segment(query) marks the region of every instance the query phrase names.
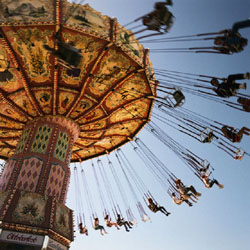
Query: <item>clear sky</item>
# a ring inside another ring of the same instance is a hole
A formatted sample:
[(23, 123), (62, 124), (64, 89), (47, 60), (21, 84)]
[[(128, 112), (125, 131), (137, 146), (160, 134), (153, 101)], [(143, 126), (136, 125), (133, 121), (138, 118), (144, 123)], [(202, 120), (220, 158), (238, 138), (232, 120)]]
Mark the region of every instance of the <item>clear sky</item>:
[[(208, 191), (185, 165), (178, 160), (176, 156), (161, 143), (153, 138), (145, 129), (138, 135), (166, 165), (172, 171), (188, 184), (193, 184), (202, 194), (200, 201), (191, 208), (185, 205), (179, 206), (173, 204), (169, 196), (155, 184), (155, 180), (143, 169), (143, 165), (133, 153), (128, 145), (124, 146), (124, 151), (140, 175), (145, 181), (159, 203), (165, 206), (172, 214), (168, 217), (158, 213), (154, 214), (147, 211), (151, 218), (150, 222), (145, 223), (138, 220), (138, 224), (128, 233), (123, 230), (118, 231), (113, 228), (108, 228), (108, 234), (104, 236), (90, 228), (88, 237), (80, 235), (77, 231), (75, 240), (71, 245), (72, 250), (86, 249), (91, 250), (198, 250), (250, 250), (250, 194), (249, 190), (250, 168), (250, 157), (246, 156), (242, 161), (235, 161), (213, 145), (206, 145), (195, 142), (188, 137), (170, 129), (166, 125), (159, 124), (167, 133), (180, 143), (211, 162), (215, 169), (214, 176), (226, 187), (220, 191), (216, 185)], [(187, 0), (173, 0), (174, 6), (170, 8), (175, 17), (175, 22), (168, 36), (177, 36), (219, 31), (231, 27), (234, 22), (250, 18), (250, 0)], [(150, 54), (150, 58), (153, 64), (154, 68), (225, 77), (233, 73), (242, 73), (250, 71), (250, 44), (244, 51), (238, 54), (230, 55), (197, 54), (185, 53), (174, 53)], [(120, 24), (125, 24), (151, 11), (154, 4), (154, 0), (108, 0), (104, 1), (98, 0), (84, 1), (89, 4), (95, 9), (106, 15), (117, 18)], [(184, 107), (226, 124), (240, 128), (244, 126), (250, 127), (250, 114), (245, 112), (237, 111), (204, 99), (195, 98), (187, 95), (187, 101)], [(67, 204), (70, 208), (75, 209), (75, 199), (83, 199), (74, 189), (73, 171)], [(163, 44), (145, 44), (145, 47), (164, 48), (178, 47), (179, 44)], [(244, 136), (240, 146), (250, 152), (250, 137)], [(250, 28), (241, 30), (242, 35), (250, 40)], [(95, 190), (96, 183), (89, 174), (89, 185)], [(91, 161), (82, 164), (88, 173)], [(184, 47), (193, 47), (192, 42), (180, 44)], [(250, 82), (248, 79), (248, 88), (246, 92), (250, 96)], [(98, 196), (95, 196), (95, 204), (99, 203)], [(102, 219), (100, 214), (100, 222), (104, 224)], [(85, 217), (89, 217), (88, 210)]]

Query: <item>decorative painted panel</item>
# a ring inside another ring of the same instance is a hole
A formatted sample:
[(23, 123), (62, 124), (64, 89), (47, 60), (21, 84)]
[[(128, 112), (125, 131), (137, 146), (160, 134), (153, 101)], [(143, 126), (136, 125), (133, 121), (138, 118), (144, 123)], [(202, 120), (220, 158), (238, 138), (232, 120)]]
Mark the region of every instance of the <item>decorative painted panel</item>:
[(35, 116), (37, 115), (37, 111), (34, 108), (32, 104), (27, 96), (25, 91), (16, 91), (18, 92), (13, 92), (13, 94), (9, 95), (9, 97), (17, 106), (21, 107), (21, 108), (25, 113), (26, 111), (28, 115)]
[(44, 113), (49, 114), (51, 112), (52, 102), (52, 91), (48, 88), (40, 88), (36, 90), (35, 89), (34, 93), (37, 100), (40, 106), (43, 109)]
[(12, 220), (13, 222), (26, 223), (34, 225), (39, 225), (43, 223), (45, 219), (45, 209), (47, 200), (47, 196), (41, 196), (40, 194), (25, 192), (21, 192), (21, 195), (18, 201), (15, 209), (12, 215)]
[(57, 199), (60, 197), (62, 189), (63, 182), (65, 174), (65, 171), (62, 166), (58, 165), (51, 165), (51, 166), (48, 178), (47, 179), (46, 190), (46, 194), (52, 196), (53, 196)]
[(26, 23), (31, 21), (48, 22), (53, 20), (53, 8), (50, 7), (53, 5), (54, 0), (20, 0), (16, 1), (10, 0), (3, 0), (1, 4), (4, 6), (9, 6), (3, 11), (1, 11), (0, 16), (0, 22), (6, 19), (8, 19), (10, 23), (13, 22), (24, 22)]
[(20, 58), (21, 56), (23, 66), (27, 72), (29, 77), (34, 81), (39, 82), (44, 82), (50, 79), (51, 75), (49, 67), (50, 66), (49, 61), (49, 56), (50, 56), (49, 52), (43, 49), (43, 45), (46, 44), (53, 45), (52, 35), (53, 37), (53, 31), (48, 29), (29, 28), (28, 30), (25, 28), (19, 28), (14, 31), (11, 30), (7, 33), (11, 40), (11, 44), (16, 53), (20, 53)]
[(70, 209), (66, 207), (61, 203), (57, 202), (56, 205), (56, 213), (55, 224), (55, 229), (58, 233), (59, 232), (68, 237), (70, 237), (71, 233), (70, 222), (71, 218), (70, 213)]
[(4, 99), (3, 98), (0, 102), (1, 107), (0, 112), (0, 114), (4, 114), (3, 115), (8, 117), (12, 119), (14, 119), (24, 122), (28, 121), (27, 120), (27, 118), (21, 113), (20, 113), (18, 109), (14, 109), (12, 105)]
[[(98, 12), (90, 7), (88, 4), (82, 5), (76, 5), (74, 2), (71, 6), (67, 5), (65, 6), (66, 8), (65, 12), (67, 13), (71, 13), (72, 11), (76, 9), (73, 14), (68, 18), (66, 23), (70, 25), (74, 26), (78, 28), (81, 28), (92, 31), (92, 32), (95, 31), (100, 34), (100, 33), (103, 35), (108, 36), (109, 32), (109, 28), (108, 27), (110, 22), (108, 17), (106, 16), (102, 16), (100, 12)], [(65, 18), (69, 17), (66, 13)]]
[(23, 133), (19, 141), (16, 151), (17, 154), (21, 152), (23, 152), (25, 144), (26, 144), (30, 131), (30, 128), (26, 128)]
[(52, 130), (53, 129), (49, 127), (45, 125), (46, 126), (40, 126), (37, 131), (35, 137), (35, 138), (32, 145), (31, 152), (36, 152), (44, 154), (46, 151), (48, 145)]
[(55, 150), (54, 149), (54, 154), (53, 156), (58, 159), (62, 161), (66, 160), (65, 159), (66, 153), (68, 147), (69, 139), (68, 135), (65, 133), (60, 132), (58, 138)]
[(18, 178), (16, 183), (16, 187), (19, 189), (22, 189), (28, 191), (35, 192), (35, 190), (39, 180), (39, 178), (43, 164), (43, 161), (34, 157), (28, 159), (25, 159), (23, 162)]

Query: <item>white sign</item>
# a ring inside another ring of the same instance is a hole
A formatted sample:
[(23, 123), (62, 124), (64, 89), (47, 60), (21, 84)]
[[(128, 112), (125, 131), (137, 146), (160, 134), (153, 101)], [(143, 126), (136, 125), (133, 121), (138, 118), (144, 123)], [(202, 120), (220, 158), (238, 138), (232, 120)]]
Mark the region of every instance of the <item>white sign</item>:
[(31, 245), (42, 246), (44, 240), (44, 236), (30, 234), (24, 233), (15, 232), (11, 231), (3, 230), (0, 236), (0, 239), (4, 241), (17, 243), (27, 245)]
[(67, 250), (69, 249), (65, 246), (61, 244), (50, 238), (49, 241), (48, 245), (47, 247), (53, 250)]

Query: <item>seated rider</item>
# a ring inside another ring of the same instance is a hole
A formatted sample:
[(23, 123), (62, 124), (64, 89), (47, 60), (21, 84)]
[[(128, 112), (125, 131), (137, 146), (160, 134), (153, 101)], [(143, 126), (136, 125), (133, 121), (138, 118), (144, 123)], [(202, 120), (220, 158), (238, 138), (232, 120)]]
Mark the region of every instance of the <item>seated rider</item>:
[(231, 30), (224, 30), (220, 32), (226, 34), (222, 37), (219, 37), (215, 39), (215, 44), (217, 45), (221, 45), (226, 47), (233, 52), (238, 52), (242, 50), (246, 46), (248, 41), (247, 39), (242, 37), (238, 31), (243, 28), (250, 27), (250, 19), (248, 19), (246, 20), (234, 23)]
[(238, 32), (234, 33), (233, 34), (231, 30), (225, 30), (224, 32), (224, 36), (219, 36), (215, 38), (214, 43), (215, 45), (219, 45), (226, 49), (232, 53), (238, 52), (242, 51), (247, 44), (248, 44), (248, 40), (247, 39), (242, 37)]
[(110, 219), (109, 215), (106, 215), (104, 219), (107, 227), (111, 227), (114, 226), (118, 229), (117, 230), (121, 229), (117, 226), (119, 225), (115, 222), (111, 221), (111, 217)]
[(159, 211), (160, 211), (167, 216), (171, 214), (162, 206), (160, 206), (155, 203), (154, 202), (152, 199), (153, 198), (148, 198), (148, 206), (151, 211), (155, 213)]
[(204, 143), (211, 143), (213, 139), (213, 138), (217, 138), (218, 139), (214, 134), (213, 131), (210, 131), (201, 142)]
[(161, 25), (156, 17), (155, 18), (154, 12), (153, 12), (149, 14), (145, 16), (144, 16), (142, 20), (143, 20), (143, 25), (147, 26), (148, 31), (149, 30), (160, 31)]
[(235, 152), (234, 156), (232, 157), (236, 160), (242, 160), (244, 156), (245, 152), (243, 149), (238, 148)]
[(239, 74), (229, 75), (227, 79), (225, 77), (221, 83), (220, 84), (217, 78), (212, 78), (210, 82), (213, 86), (217, 87), (218, 88), (212, 90), (217, 93), (218, 96), (226, 98), (229, 97), (234, 96), (237, 94), (237, 90), (241, 88), (242, 89), (246, 89), (246, 83), (242, 84), (235, 83), (235, 80), (250, 79), (250, 73), (248, 72), (244, 74)]
[(211, 174), (211, 172), (208, 172), (208, 169), (210, 164), (206, 167), (204, 167), (200, 169), (201, 175), (201, 179), (205, 185), (206, 188), (211, 188), (214, 184), (218, 185), (218, 187), (222, 189), (224, 186), (221, 184), (215, 179), (211, 179), (209, 178)]
[(180, 205), (184, 202), (186, 203), (191, 207), (193, 204), (187, 199), (186, 199), (182, 196), (181, 195), (179, 199), (173, 191), (172, 195), (172, 199), (175, 204)]
[(120, 226), (124, 226), (126, 231), (129, 232), (129, 228), (130, 230), (132, 228), (131, 224), (127, 221), (124, 220), (124, 218), (121, 218), (120, 214), (117, 214), (117, 220), (116, 220), (118, 225)]
[(250, 135), (250, 129), (246, 127), (242, 127), (241, 129), (237, 131), (234, 127), (228, 126), (223, 126), (221, 129), (221, 130), (226, 138), (233, 142), (241, 142), (241, 140), (243, 136), (243, 134)]
[(99, 219), (98, 218), (94, 218), (94, 223), (93, 228), (96, 230), (100, 230), (101, 235), (104, 235), (104, 233), (107, 234), (106, 230), (105, 229), (102, 225), (99, 224)]
[(86, 226), (83, 227), (83, 225), (81, 222), (79, 225), (79, 230), (80, 234), (86, 234), (87, 237), (88, 235), (88, 230)]
[(180, 179), (176, 179), (175, 184), (176, 182), (176, 187), (181, 195), (185, 195), (190, 196), (192, 195), (196, 197), (197, 196), (201, 196), (201, 193), (197, 192), (195, 188), (191, 185), (188, 187), (185, 186)]
[(172, 7), (172, 2), (173, 1), (169, 0), (165, 2), (156, 2), (154, 8), (155, 10), (143, 17), (143, 24), (146, 25), (149, 30), (161, 31), (160, 30), (161, 26), (163, 25), (167, 26), (165, 28), (166, 33), (172, 25), (173, 21), (173, 16), (166, 6), (167, 5), (171, 5)]

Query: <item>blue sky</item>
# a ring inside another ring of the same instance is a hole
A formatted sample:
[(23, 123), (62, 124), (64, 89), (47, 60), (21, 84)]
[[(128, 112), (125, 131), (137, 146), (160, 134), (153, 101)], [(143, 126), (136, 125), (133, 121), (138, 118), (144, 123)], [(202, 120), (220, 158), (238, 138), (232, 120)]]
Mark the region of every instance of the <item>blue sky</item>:
[[(162, 189), (156, 184), (152, 176), (144, 169), (143, 165), (133, 153), (129, 145), (122, 147), (133, 165), (157, 199), (159, 203), (165, 206), (172, 214), (168, 217), (158, 213), (154, 214), (147, 211), (151, 218), (150, 222), (145, 223), (138, 220), (138, 224), (128, 233), (123, 230), (118, 231), (113, 228), (108, 229), (108, 235), (102, 236), (90, 228), (88, 237), (76, 233), (76, 237), (71, 246), (72, 250), (86, 249), (91, 250), (139, 250), (230, 250), (237, 249), (250, 250), (250, 194), (249, 190), (250, 166), (250, 158), (246, 156), (242, 161), (235, 161), (213, 145), (203, 145), (182, 134), (177, 133), (161, 123), (160, 125), (167, 133), (184, 146), (191, 149), (202, 157), (210, 161), (215, 169), (214, 176), (226, 186), (221, 191), (216, 186), (209, 190), (205, 189), (201, 182), (195, 177), (187, 167), (183, 165), (171, 151), (144, 130), (138, 135), (166, 165), (171, 171), (184, 180), (186, 184), (193, 184), (202, 194), (199, 202), (190, 208), (184, 204), (180, 206), (175, 205)], [(175, 17), (175, 22), (168, 36), (179, 36), (218, 31), (231, 27), (234, 22), (250, 18), (250, 0), (244, 0), (234, 1), (230, 0), (191, 0), (187, 1), (174, 1), (174, 6), (170, 8)], [(150, 54), (150, 58), (153, 64), (154, 68), (225, 77), (230, 74), (250, 71), (250, 45), (243, 52), (229, 56), (208, 54), (174, 53)], [(90, 4), (93, 8), (109, 16), (117, 18), (120, 24), (126, 24), (138, 17), (149, 12), (153, 9), (154, 1), (150, 0), (125, 1), (119, 0), (111, 0), (103, 1), (92, 0), (84, 2)], [(188, 96), (184, 107), (226, 124), (240, 128), (244, 126), (249, 127), (250, 119), (249, 113), (237, 111), (204, 99), (195, 98)], [(75, 199), (82, 198), (85, 203), (84, 197), (80, 197), (74, 189), (73, 171), (67, 204), (70, 208), (75, 209)], [(145, 44), (145, 47), (156, 48), (178, 47), (179, 44)], [(250, 137), (245, 136), (239, 145), (250, 152)], [(250, 38), (250, 28), (240, 31), (244, 37)], [(89, 183), (92, 189), (96, 188), (95, 182), (89, 173)], [(91, 161), (82, 164), (88, 173)], [(192, 42), (180, 44), (184, 47), (193, 47)], [(250, 96), (250, 81), (248, 81), (248, 88), (246, 92)], [(94, 199), (98, 205), (98, 196)]]

